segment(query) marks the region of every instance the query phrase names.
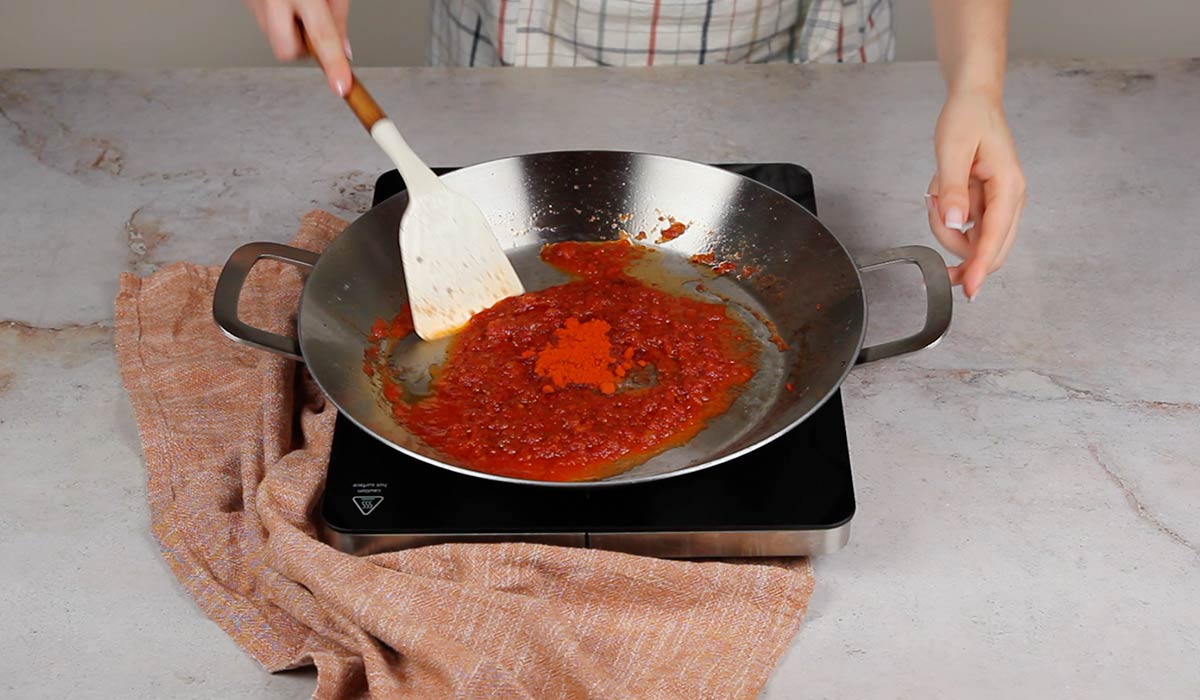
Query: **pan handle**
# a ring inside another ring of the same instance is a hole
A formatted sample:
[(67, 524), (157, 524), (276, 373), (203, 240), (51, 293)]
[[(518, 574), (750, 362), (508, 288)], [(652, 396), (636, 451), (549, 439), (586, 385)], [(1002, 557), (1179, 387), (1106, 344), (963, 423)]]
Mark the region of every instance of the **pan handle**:
[(953, 304), (950, 282), (944, 259), (934, 250), (925, 246), (905, 246), (885, 250), (863, 256), (857, 262), (861, 273), (897, 263), (911, 263), (916, 265), (923, 275), (927, 301), (925, 326), (914, 335), (864, 348), (860, 351), (856, 364), (862, 364), (916, 351), (931, 347), (941, 340), (949, 329)]
[(295, 360), (303, 361), (298, 340), (250, 326), (238, 318), (238, 308), (242, 289), (251, 270), (258, 261), (265, 258), (309, 268), (316, 264), (319, 255), (310, 251), (275, 243), (257, 242), (244, 245), (234, 251), (222, 269), (215, 288), (213, 303), (213, 318), (226, 336), (237, 342), (288, 357)]

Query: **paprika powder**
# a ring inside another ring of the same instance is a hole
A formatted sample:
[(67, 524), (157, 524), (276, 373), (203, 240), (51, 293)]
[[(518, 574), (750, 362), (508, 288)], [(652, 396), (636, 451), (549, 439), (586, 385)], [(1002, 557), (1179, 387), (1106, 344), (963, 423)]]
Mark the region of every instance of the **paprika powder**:
[(555, 330), (556, 341), (536, 353), (535, 371), (552, 382), (550, 389), (543, 388), (544, 393), (549, 393), (555, 388), (564, 388), (570, 385), (582, 385), (596, 388), (606, 395), (615, 393), (620, 380), (633, 365), (626, 357), (619, 361), (612, 357), (612, 345), (608, 338), (611, 326), (603, 320), (593, 319), (581, 323), (576, 317), (566, 318), (562, 328)]

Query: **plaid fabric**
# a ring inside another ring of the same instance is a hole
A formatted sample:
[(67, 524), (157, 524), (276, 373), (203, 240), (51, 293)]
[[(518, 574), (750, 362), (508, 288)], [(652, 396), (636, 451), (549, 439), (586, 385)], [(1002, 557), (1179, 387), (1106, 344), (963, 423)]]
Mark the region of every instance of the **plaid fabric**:
[(441, 66), (615, 66), (694, 65), (709, 63), (832, 62), (874, 62), (894, 59), (893, 0), (434, 0), (429, 62)]

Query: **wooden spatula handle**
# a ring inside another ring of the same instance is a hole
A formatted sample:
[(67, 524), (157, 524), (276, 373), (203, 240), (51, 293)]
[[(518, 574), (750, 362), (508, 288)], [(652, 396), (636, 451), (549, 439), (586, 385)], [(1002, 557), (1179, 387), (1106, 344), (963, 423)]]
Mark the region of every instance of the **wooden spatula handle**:
[[(356, 75), (351, 71), (352, 85), (344, 99), (364, 127), (370, 132), (376, 122), (386, 117), (385, 113), (366, 89)], [(296, 23), (308, 54), (320, 63), (317, 53), (308, 34), (301, 24)]]
[(386, 115), (370, 94), (363, 86), (359, 79), (352, 73), (352, 85), (344, 99), (369, 133), (377, 121), (384, 119)]

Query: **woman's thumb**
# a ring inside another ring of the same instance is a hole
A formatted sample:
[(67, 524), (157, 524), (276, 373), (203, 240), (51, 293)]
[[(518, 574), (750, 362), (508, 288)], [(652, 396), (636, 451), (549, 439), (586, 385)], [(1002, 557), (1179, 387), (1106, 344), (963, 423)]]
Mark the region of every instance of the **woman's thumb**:
[(942, 221), (947, 228), (962, 231), (968, 219), (970, 207), (969, 180), (975, 154), (973, 145), (968, 143), (941, 143), (937, 149), (938, 184), (937, 200)]

